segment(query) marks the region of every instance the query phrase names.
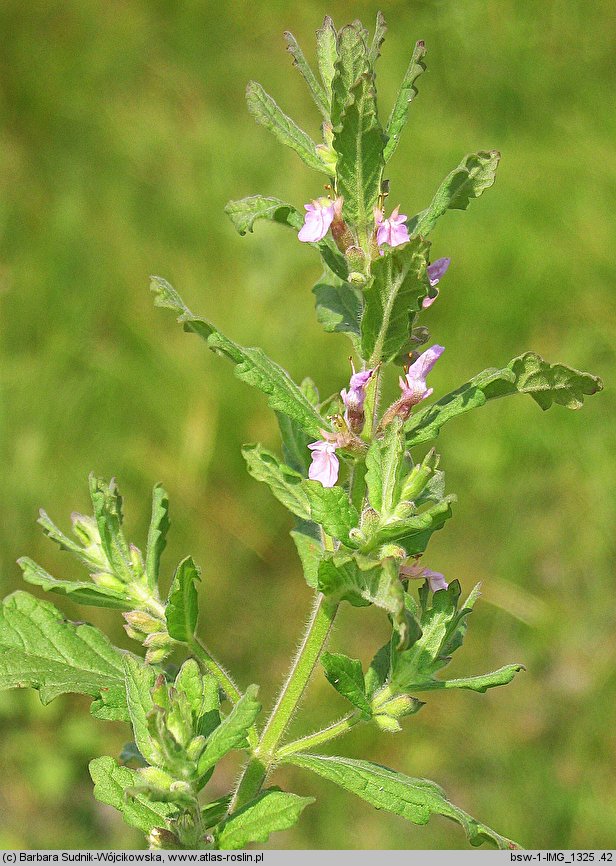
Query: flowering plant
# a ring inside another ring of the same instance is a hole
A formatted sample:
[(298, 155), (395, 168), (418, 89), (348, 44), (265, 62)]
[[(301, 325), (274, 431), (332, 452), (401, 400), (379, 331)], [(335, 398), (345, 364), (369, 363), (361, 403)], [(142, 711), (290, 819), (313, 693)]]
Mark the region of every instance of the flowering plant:
[[(499, 397), (526, 392), (544, 411), (556, 403), (574, 410), (603, 386), (598, 378), (525, 352), (501, 369), (489, 369), (432, 403), (428, 379), (445, 348), (433, 343), (419, 318), (435, 301), (451, 260), (445, 256), (431, 261), (430, 231), (449, 209), (463, 210), (493, 184), (500, 154), (486, 150), (467, 156), (445, 179), (426, 208), (411, 218), (390, 206), (385, 167), (395, 152), (424, 67), (425, 45), (417, 43), (386, 125), (378, 120), (374, 71), (386, 31), (380, 13), (372, 39), (359, 21), (337, 31), (328, 17), (317, 33), (318, 77), (291, 34), (286, 33), (289, 49), (323, 117), (322, 141), (317, 144), (253, 81), (247, 89), (248, 106), (255, 119), (327, 179), (324, 194), (305, 206), (305, 214), (280, 199), (258, 195), (228, 203), (226, 211), (240, 235), (252, 231), (257, 221), (273, 221), (295, 231), (300, 242), (313, 245), (321, 259), (324, 273), (314, 289), (318, 319), (326, 331), (348, 336), (355, 356), (349, 378), (341, 374), (340, 392), (322, 401), (310, 378), (297, 385), (282, 368), (259, 349), (243, 347), (191, 312), (165, 279), (152, 278), (157, 305), (173, 310), (184, 327), (204, 339), (211, 350), (233, 362), (239, 379), (263, 392), (277, 416), (282, 442), (282, 457), (254, 443), (242, 449), (250, 475), (263, 482), (296, 519), (292, 533), (307, 584), (314, 590), (314, 605), (307, 629), (273, 709), (262, 725), (256, 685), (240, 688), (197, 635), (199, 570), (191, 556), (181, 561), (164, 598), (159, 585), (161, 559), (169, 526), (167, 494), (159, 484), (153, 490), (151, 523), (144, 552), (125, 539), (121, 498), (115, 483), (90, 477), (92, 515), (72, 514), (72, 536), (67, 535), (42, 511), (39, 521), (45, 533), (84, 565), (89, 579), (58, 580), (29, 558), (20, 559), (25, 581), (78, 602), (122, 611), (128, 635), (145, 648), (145, 654), (123, 652), (89, 624), (68, 622), (54, 605), (22, 591), (5, 598), (0, 615), (0, 685), (38, 688), (43, 704), (68, 691), (90, 695), (95, 718), (130, 723), (133, 735), (119, 758), (95, 757), (90, 766), (96, 798), (117, 808), (129, 824), (144, 831), (151, 848), (237, 848), (266, 841), (272, 832), (290, 828), (313, 799), (281, 790), (268, 782), (278, 765), (288, 763), (315, 773), (372, 804), (420, 825), (439, 814), (460, 823), (471, 844), (511, 848), (517, 845), (452, 804), (438, 785), (365, 761), (319, 753), (320, 747), (356, 726), (371, 725), (392, 734), (425, 705), (417, 696), (434, 690), (467, 689), (478, 692), (509, 683), (523, 666), (512, 663), (490, 673), (445, 680), (439, 674), (462, 643), (479, 590), (476, 586), (463, 602), (457, 576), (440, 574), (427, 551), (431, 537), (451, 518), (454, 496), (448, 493), (436, 450), (421, 451), (449, 420)], [(338, 610), (341, 604), (378, 607), (389, 620), (392, 634), (365, 669), (359, 660), (324, 650)], [(325, 728), (288, 742), (284, 735), (318, 663), (332, 686), (349, 703), (348, 713)], [(220, 760), (235, 749), (248, 753), (242, 775), (229, 795), (210, 801), (206, 787)], [(381, 406), (383, 381), (397, 374), (401, 393), (389, 406)], [(184, 654), (180, 668), (170, 665), (171, 654)]]

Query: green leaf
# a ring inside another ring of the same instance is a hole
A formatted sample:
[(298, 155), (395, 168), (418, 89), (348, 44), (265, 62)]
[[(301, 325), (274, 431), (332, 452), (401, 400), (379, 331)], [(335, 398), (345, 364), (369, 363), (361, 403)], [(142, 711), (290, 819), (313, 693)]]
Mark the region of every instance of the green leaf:
[(362, 552), (367, 553), (372, 551), (382, 544), (395, 541), (405, 548), (408, 556), (415, 555), (424, 551), (432, 533), (442, 528), (447, 520), (452, 517), (451, 503), (455, 500), (455, 496), (450, 495), (422, 512), (403, 519), (393, 519), (377, 525), (367, 536), (367, 540), (361, 547)]
[(602, 380), (591, 374), (579, 371), (561, 364), (552, 365), (530, 351), (514, 359), (503, 369), (491, 368), (483, 371), (455, 391), (448, 394), (435, 403), (414, 413), (405, 424), (408, 447), (436, 438), (444, 423), (474, 408), (482, 406), (489, 400), (518, 393), (528, 393), (543, 410), (556, 403), (570, 409), (579, 409), (583, 404), (584, 396), (593, 394), (603, 389)]
[(388, 139), (384, 153), (385, 162), (389, 161), (397, 148), (402, 130), (406, 124), (408, 119), (409, 105), (417, 95), (416, 81), (426, 68), (423, 61), (426, 51), (424, 41), (418, 41), (415, 46), (410, 62), (401, 84), (385, 130)]
[(384, 438), (373, 440), (366, 456), (366, 465), (367, 471), (365, 477), (369, 502), (372, 508), (379, 513), (382, 519), (387, 519), (394, 511), (400, 500), (401, 488), (401, 475), (403, 468), (404, 446), (404, 440), (399, 419), (394, 419), (386, 428)]
[(337, 36), (335, 71), (332, 81), (332, 96), (331, 121), (335, 131), (340, 123), (346, 107), (351, 98), (350, 93), (361, 76), (369, 71), (365, 33), (359, 21), (343, 27)]
[(191, 641), (195, 632), (198, 616), (198, 591), (197, 586), (201, 579), (200, 570), (189, 555), (179, 563), (170, 588), (166, 606), (166, 618), (168, 634), (174, 639), (185, 643)]
[(316, 589), (318, 582), (318, 568), (324, 552), (320, 529), (316, 524), (310, 521), (299, 521), (295, 529), (290, 534), (296, 546), (301, 561), (304, 574), (308, 586)]
[(390, 671), (391, 647), (391, 640), (390, 640), (379, 649), (373, 658), (367, 671), (365, 677), (366, 695), (372, 699), (375, 692), (384, 685), (388, 677)]
[(403, 641), (406, 637), (407, 626), (404, 611), (404, 591), (398, 576), (398, 565), (391, 560), (386, 560), (382, 563), (359, 555), (349, 555), (337, 552), (325, 556), (320, 564), (318, 572), (318, 588), (326, 596), (334, 602), (345, 600), (354, 606), (360, 607), (372, 604), (385, 610), (391, 617)]
[(331, 17), (325, 16), (322, 26), (316, 31), (317, 47), (317, 58), (320, 75), (323, 83), (328, 105), (331, 103), (332, 83), (335, 72), (335, 65), (337, 58), (337, 34)]
[[(534, 353), (529, 352), (512, 360), (508, 366), (515, 376), (515, 391), (528, 394), (544, 411), (556, 404), (575, 410), (582, 407), (585, 395), (591, 395), (603, 389), (603, 383), (599, 378), (591, 374), (579, 371), (562, 364), (550, 364)], [(515, 393), (512, 389), (509, 393)]]
[(359, 352), (359, 325), (363, 303), (361, 297), (361, 293), (349, 283), (339, 278), (328, 269), (322, 276), (320, 280), (312, 289), (315, 296), (317, 319), (327, 333), (345, 333), (351, 340), (355, 349)]
[[(302, 215), (295, 207), (276, 198), (255, 195), (239, 200), (229, 201), (225, 207), (225, 211), (230, 218), (240, 235), (245, 235), (248, 231), (253, 232), (255, 222), (262, 219), (272, 221), (289, 227), (297, 231), (302, 227), (304, 219)], [(348, 274), (347, 262), (344, 256), (336, 246), (332, 238), (328, 235), (319, 241), (308, 244), (319, 250), (325, 264), (341, 279), (345, 279)]]
[(139, 786), (140, 778), (136, 771), (117, 764), (111, 757), (105, 756), (92, 760), (89, 765), (90, 774), (95, 785), (94, 796), (99, 802), (112, 806), (121, 813), (125, 822), (147, 834), (157, 827), (167, 828), (167, 821), (177, 813), (177, 807), (170, 803), (151, 802), (143, 793), (135, 793), (129, 796), (127, 792)]
[(242, 447), (242, 455), (246, 461), (249, 474), (257, 480), (267, 483), (273, 494), (287, 509), (300, 518), (306, 520), (311, 516), (310, 503), (304, 488), (302, 475), (283, 463), (273, 454), (258, 445), (246, 445)]
[(127, 707), (126, 696), (126, 687), (124, 682), (113, 686), (101, 688), (100, 693), (100, 697), (94, 700), (90, 707), (90, 712), (93, 717), (100, 720), (111, 721), (121, 721), (130, 723), (130, 715)]
[(91, 549), (87, 550), (82, 546), (66, 535), (53, 523), (45, 511), (41, 508), (37, 522), (42, 528), (45, 535), (57, 543), (61, 549), (66, 550), (74, 555), (91, 571), (100, 571), (109, 569), (109, 565), (102, 556), (97, 556)]
[(372, 281), (365, 292), (365, 304), (361, 322), (361, 333), (362, 357), (369, 359), (368, 366), (373, 367), (379, 362), (390, 363), (408, 341), (414, 316), (421, 308), (422, 300), (428, 295), (429, 285), (426, 270), (428, 262), (429, 244), (421, 239), (415, 239), (402, 248), (387, 253), (372, 264)]
[(123, 516), (122, 511), (122, 500), (114, 480), (108, 483), (92, 474), (89, 477), (90, 494), (96, 521), (100, 534), (101, 544), (115, 576), (128, 584), (134, 580), (130, 550), (122, 531)]
[(392, 655), (392, 683), (401, 691), (414, 691), (415, 686), (432, 682), (433, 674), (449, 663), (451, 653), (461, 645), (466, 627), (465, 621), (479, 592), (472, 593), (462, 609), (458, 609), (460, 586), (457, 580), (449, 584), (449, 589), (437, 591), (432, 597), (432, 605), (424, 611), (420, 622), (422, 634), (410, 648)]
[(231, 711), (209, 737), (204, 751), (199, 759), (198, 768), (199, 776), (203, 775), (231, 750), (248, 748), (248, 733), (262, 707), (256, 699), (258, 687), (252, 684)]
[[(283, 454), (285, 462), (293, 469), (300, 473), (303, 477), (307, 477), (311, 458), (308, 446), (313, 438), (306, 434), (299, 424), (282, 413), (276, 412), (277, 418), (283, 446)], [(318, 409), (319, 399), (318, 389), (312, 379), (306, 377), (300, 385), (300, 389), (309, 402)]]
[(248, 232), (254, 232), (254, 223), (259, 220), (267, 220), (279, 223), (299, 230), (303, 223), (303, 217), (295, 207), (277, 198), (254, 195), (240, 200), (232, 200), (227, 203), (224, 210), (231, 220), (238, 233), (243, 236)]
[(293, 64), (298, 70), (306, 82), (316, 105), (327, 121), (329, 118), (329, 99), (322, 84), (318, 80), (306, 59), (295, 37), (287, 30), (283, 35), (288, 44), (287, 49), (293, 58)]
[(383, 153), (385, 139), (377, 117), (376, 94), (373, 74), (366, 73), (353, 86), (349, 95), (350, 99), (341, 117), (340, 125), (334, 134), (333, 146), (338, 156), (336, 169), (338, 194), (343, 196), (343, 217), (351, 225), (358, 228), (360, 236), (369, 237), (374, 223), (374, 211), (380, 192), (381, 177), (384, 164)]
[(426, 824), (431, 815), (441, 815), (459, 823), (464, 830), (471, 845), (477, 846), (487, 841), (502, 850), (519, 848), (517, 844), (492, 830), (449, 802), (441, 788), (431, 781), (409, 777), (380, 765), (369, 762), (334, 756), (321, 756), (300, 754), (287, 758), (286, 762), (307, 769), (355, 794), (378, 809), (383, 809), (398, 815), (418, 825)]
[(150, 765), (157, 766), (161, 764), (161, 755), (159, 747), (150, 734), (148, 726), (148, 715), (152, 712), (154, 705), (151, 693), (155, 683), (156, 675), (154, 669), (135, 658), (127, 655), (124, 659), (124, 664), (126, 687), (126, 701), (133, 729), (135, 742), (140, 752)]
[(449, 209), (465, 210), (472, 199), (478, 198), (483, 192), (494, 184), (496, 172), (500, 158), (499, 151), (479, 151), (478, 153), (467, 155), (457, 167), (442, 182), (429, 206), (410, 220), (408, 225), (410, 237), (427, 236), (439, 218)]
[(337, 486), (325, 489), (319, 481), (303, 480), (302, 486), (307, 495), (310, 505), (310, 517), (316, 523), (322, 526), (327, 534), (339, 540), (344, 544), (353, 547), (357, 545), (349, 539), (349, 532), (359, 524), (359, 515), (356, 509), (350, 501), (345, 490)]
[(257, 348), (244, 348), (226, 337), (210, 323), (195, 316), (186, 306), (180, 297), (170, 284), (160, 277), (151, 277), (151, 288), (156, 294), (155, 305), (173, 310), (186, 330), (196, 333), (206, 341), (211, 350), (226, 357), (236, 365), (235, 373), (238, 378), (265, 393), (272, 408), (285, 414), (297, 422), (308, 435), (319, 436), (322, 428), (329, 429), (329, 424), (320, 415), (300, 389), (291, 379), (286, 371), (266, 356), (262, 350)]
[(82, 604), (124, 610), (131, 610), (134, 606), (134, 600), (127, 599), (123, 593), (101, 586), (97, 586), (87, 581), (69, 581), (59, 580), (51, 576), (40, 566), (32, 560), (26, 557), (22, 557), (17, 562), (23, 572), (24, 581), (40, 587), (44, 590), (66, 595), (74, 601)]
[(354, 706), (360, 710), (365, 719), (369, 719), (372, 715), (370, 703), (366, 696), (366, 690), (361, 662), (339, 653), (324, 652), (321, 658), (321, 662), (324, 668), (326, 677), (333, 687)]
[(170, 526), (169, 515), (169, 501), (167, 493), (160, 483), (153, 488), (151, 519), (148, 534), (145, 566), (149, 585), (152, 590), (157, 590), (161, 555), (166, 546), (166, 537)]
[(218, 832), (218, 848), (222, 850), (235, 850), (244, 848), (251, 842), (266, 842), (271, 833), (288, 829), (295, 825), (305, 807), (314, 802), (314, 798), (307, 798), (276, 790), (267, 790), (233, 814), (222, 824)]
[(22, 591), (18, 591), (5, 598), (0, 609), (0, 690), (31, 687), (39, 690), (41, 701), (44, 705), (63, 693), (79, 693), (98, 698), (105, 689), (124, 687), (123, 654), (110, 643), (106, 636), (91, 625), (68, 622), (53, 604), (38, 599)]
[(385, 39), (387, 28), (386, 22), (382, 12), (378, 10), (376, 20), (375, 31), (370, 49), (368, 53), (368, 61), (372, 69), (380, 56), (381, 48)]
[(202, 674), (198, 664), (194, 659), (188, 659), (183, 664), (175, 680), (175, 687), (178, 692), (183, 692), (186, 696), (193, 719), (193, 732), (197, 735), (208, 737), (220, 723), (220, 716), (219, 711), (220, 701), (218, 684), (215, 678), (208, 674)]
[(216, 825), (224, 818), (228, 810), (230, 800), (230, 796), (224, 796), (202, 807), (201, 814), (202, 825), (206, 830)]
[(308, 166), (318, 171), (328, 173), (327, 168), (317, 154), (315, 143), (296, 123), (283, 112), (271, 96), (265, 92), (261, 85), (251, 80), (247, 86), (246, 95), (248, 109), (258, 123), (269, 129), (279, 142), (293, 149)]
[(446, 680), (439, 680), (433, 679), (423, 683), (413, 684), (412, 688), (413, 692), (422, 691), (448, 689), (466, 689), (478, 692), (485, 693), (487, 689), (503, 685), (509, 684), (518, 672), (525, 670), (525, 666), (521, 664), (509, 664), (495, 671), (485, 674)]

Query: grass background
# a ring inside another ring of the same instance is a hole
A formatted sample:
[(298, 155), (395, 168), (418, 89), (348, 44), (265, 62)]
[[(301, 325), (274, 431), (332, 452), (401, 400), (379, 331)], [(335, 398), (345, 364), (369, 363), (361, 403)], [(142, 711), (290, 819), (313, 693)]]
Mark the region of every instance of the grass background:
[[(117, 477), (124, 492), (130, 537), (144, 539), (151, 485), (161, 479), (171, 494), (173, 526), (165, 561), (168, 578), (179, 558), (190, 551), (203, 567), (201, 632), (243, 683), (262, 682), (262, 697), (271, 700), (307, 613), (309, 599), (288, 533), (290, 521), (266, 489), (247, 477), (238, 448), (245, 441), (276, 445), (276, 425), (262, 398), (234, 379), (231, 369), (151, 305), (146, 276), (159, 272), (178, 287), (189, 304), (240, 342), (261, 345), (298, 379), (310, 373), (325, 395), (341, 388), (348, 374), (345, 338), (324, 334), (314, 320), (310, 287), (320, 273), (314, 255), (280, 227), (266, 226), (240, 240), (221, 211), (227, 199), (262, 192), (301, 204), (318, 195), (321, 180), (253, 123), (243, 104), (244, 83), (255, 77), (315, 136), (319, 118), (283, 47), (281, 32), (290, 27), (312, 58), (313, 32), (327, 12), (340, 24), (359, 16), (372, 25), (377, 6), (367, 2), (310, 3), (137, 0), (4, 0), (0, 7), (0, 486), (0, 577), (5, 593), (21, 585), (15, 558), (27, 553), (59, 577), (78, 571), (34, 526), (40, 505), (65, 526), (71, 510), (87, 510), (87, 472)], [(545, 416), (530, 399), (503, 401), (449, 424), (438, 441), (450, 489), (460, 495), (454, 521), (432, 541), (428, 564), (469, 588), (479, 579), (485, 588), (464, 648), (450, 672), (478, 672), (519, 660), (529, 668), (511, 686), (486, 694), (436, 694), (399, 736), (356, 730), (336, 747), (442, 783), (455, 803), (530, 848), (613, 848), (616, 835), (614, 579), (614, 288), (615, 126), (608, 104), (614, 73), (614, 18), (608, 1), (548, 0), (416, 0), (381, 4), (391, 27), (377, 78), (385, 116), (416, 39), (426, 39), (429, 63), (405, 135), (390, 168), (393, 201), (410, 214), (422, 208), (441, 179), (470, 150), (496, 148), (504, 154), (496, 185), (465, 214), (449, 213), (434, 232), (434, 256), (450, 255), (453, 263), (429, 316), (433, 338), (448, 348), (430, 381), (440, 395), (487, 366), (500, 365), (527, 348), (605, 377), (607, 388), (578, 414), (556, 407)], [(84, 698), (61, 698), (44, 709), (33, 692), (0, 693), (0, 844), (6, 848), (139, 847), (141, 836), (93, 799), (86, 763), (97, 754), (117, 754), (128, 735), (126, 727), (92, 721)], [(319, 799), (293, 831), (273, 837), (273, 848), (452, 848), (465, 846), (461, 830), (438, 818), (422, 829), (383, 814), (320, 780), (286, 770), (278, 782)], [(367, 661), (387, 630), (379, 611), (346, 609), (332, 645)], [(322, 676), (307, 697), (299, 732), (330, 719), (341, 706)], [(58, 602), (71, 618), (88, 618), (127, 647), (117, 614)], [(231, 760), (211, 782), (214, 797), (228, 789), (239, 767)]]

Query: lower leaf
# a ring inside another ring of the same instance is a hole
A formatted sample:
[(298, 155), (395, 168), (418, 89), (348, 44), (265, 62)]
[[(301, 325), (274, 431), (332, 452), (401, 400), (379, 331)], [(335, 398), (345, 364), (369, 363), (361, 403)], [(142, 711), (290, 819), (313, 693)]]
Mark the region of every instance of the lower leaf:
[(95, 785), (93, 794), (99, 802), (112, 806), (121, 813), (126, 823), (148, 834), (155, 828), (166, 827), (168, 819), (177, 814), (177, 809), (172, 803), (153, 802), (143, 794), (137, 793), (132, 796), (127, 796), (128, 790), (136, 787), (140, 780), (137, 772), (126, 767), (118, 765), (111, 757), (103, 756), (91, 761), (89, 765), (90, 774)]
[(217, 836), (218, 848), (225, 850), (235, 850), (243, 848), (251, 842), (266, 842), (272, 832), (285, 830), (295, 825), (305, 807), (314, 802), (314, 798), (307, 798), (276, 790), (267, 790), (229, 817), (220, 827)]
[(442, 789), (436, 783), (426, 780), (413, 778), (374, 763), (335, 756), (309, 755), (302, 754), (288, 758), (286, 762), (305, 768), (355, 794), (378, 809), (383, 809), (398, 815), (418, 825), (426, 824), (432, 815), (441, 815), (459, 823), (464, 830), (471, 845), (476, 846), (488, 842), (503, 850), (516, 849), (520, 846), (475, 819), (448, 801)]

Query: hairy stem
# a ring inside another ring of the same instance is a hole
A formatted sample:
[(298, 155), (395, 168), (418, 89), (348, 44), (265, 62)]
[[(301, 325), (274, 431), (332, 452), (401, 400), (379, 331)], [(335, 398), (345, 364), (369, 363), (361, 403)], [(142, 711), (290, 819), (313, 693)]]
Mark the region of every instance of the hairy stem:
[(337, 611), (337, 605), (333, 605), (320, 592), (316, 598), (312, 614), (308, 624), (304, 638), (257, 746), (241, 777), (230, 804), (229, 811), (232, 812), (257, 795), (276, 759), (276, 750), (297, 707), (327, 640)]
[(351, 713), (327, 727), (287, 744), (279, 749), (276, 754), (276, 760), (283, 760), (293, 754), (304, 751), (323, 744), (345, 733), (362, 720), (360, 713), (356, 711)]

